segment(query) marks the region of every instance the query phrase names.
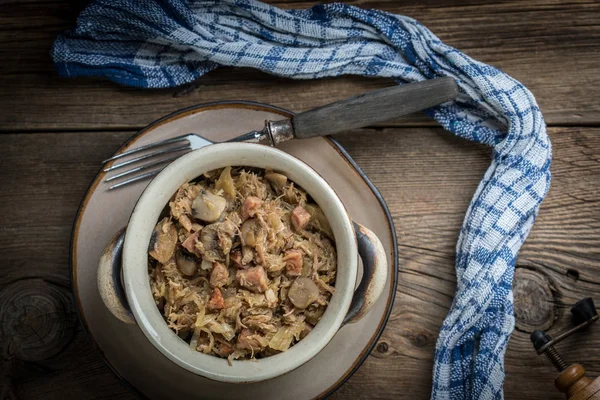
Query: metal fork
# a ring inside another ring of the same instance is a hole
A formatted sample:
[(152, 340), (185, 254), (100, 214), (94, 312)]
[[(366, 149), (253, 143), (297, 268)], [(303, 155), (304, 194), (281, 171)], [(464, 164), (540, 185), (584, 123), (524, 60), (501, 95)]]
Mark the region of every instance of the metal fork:
[[(458, 89), (454, 79), (447, 77), (391, 87), (366, 93), (297, 114), (290, 119), (265, 122), (265, 127), (260, 131), (252, 131), (225, 142), (248, 142), (276, 146), (283, 141), (336, 134), (378, 123), (387, 121), (452, 100), (458, 95)], [(131, 168), (104, 179), (108, 182), (137, 174), (123, 181), (110, 186), (109, 190), (121, 187), (157, 175), (165, 165), (192, 150), (196, 150), (215, 143), (195, 133), (191, 133), (136, 148), (116, 155), (104, 161), (103, 164), (129, 156), (143, 154), (104, 168), (103, 172), (111, 172), (131, 165)]]
[[(147, 151), (157, 149), (157, 150), (144, 154), (135, 158), (131, 158), (103, 169), (104, 172), (109, 172), (139, 163), (145, 160), (154, 159), (111, 176), (103, 180), (106, 182), (114, 181), (132, 174), (141, 173), (109, 187), (109, 191), (156, 175), (165, 167), (159, 167), (173, 161), (189, 151), (198, 149), (216, 143), (193, 132), (188, 134), (179, 136), (142, 146), (116, 155), (103, 161), (103, 164), (128, 156)], [(251, 142), (260, 135), (260, 131), (253, 131), (243, 135), (224, 142), (235, 142), (246, 141)], [(169, 156), (156, 159), (159, 156), (163, 156), (168, 154)], [(148, 172), (142, 173), (142, 171), (154, 169)], [(158, 150), (161, 147), (167, 147), (164, 149)]]

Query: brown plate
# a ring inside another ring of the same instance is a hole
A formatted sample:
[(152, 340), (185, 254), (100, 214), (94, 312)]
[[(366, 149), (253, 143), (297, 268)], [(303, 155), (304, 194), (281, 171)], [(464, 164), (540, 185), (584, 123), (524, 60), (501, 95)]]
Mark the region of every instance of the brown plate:
[[(149, 181), (140, 182), (110, 192), (101, 172), (92, 183), (82, 202), (74, 226), (71, 249), (72, 284), (79, 316), (92, 341), (110, 368), (133, 390), (142, 397), (156, 399), (170, 398), (235, 399), (248, 398), (273, 399), (288, 398), (300, 399), (321, 398), (329, 395), (355, 372), (373, 348), (385, 325), (392, 307), (397, 281), (397, 246), (394, 227), (387, 206), (377, 190), (340, 145), (330, 138), (314, 138), (306, 140), (286, 142), (280, 148), (312, 166), (337, 192), (353, 219), (374, 231), (381, 240), (387, 252), (390, 269), (386, 289), (372, 310), (359, 322), (342, 327), (331, 342), (315, 357), (301, 367), (283, 376), (262, 382), (250, 384), (228, 384), (209, 380), (187, 371), (171, 362), (149, 343), (138, 327), (120, 322), (104, 307), (96, 286), (96, 269), (103, 248), (117, 231), (126, 225), (136, 201)], [(223, 102), (196, 106), (170, 115), (157, 121), (138, 133), (121, 148), (119, 152), (170, 137), (195, 132), (215, 141), (221, 141), (255, 129), (261, 129), (266, 119), (279, 119), (292, 116), (290, 112), (267, 105), (245, 102)]]

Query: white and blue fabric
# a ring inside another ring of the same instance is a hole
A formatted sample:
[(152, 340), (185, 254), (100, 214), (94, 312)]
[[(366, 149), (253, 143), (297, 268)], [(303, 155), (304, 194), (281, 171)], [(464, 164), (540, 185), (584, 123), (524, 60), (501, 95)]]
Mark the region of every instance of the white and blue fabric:
[(442, 42), (424, 26), (408, 17), (341, 4), (318, 5), (306, 10), (283, 10), (253, 0), (226, 0), (206, 1), (96, 0), (80, 15), (75, 28), (59, 36), (51, 50), (55, 65), (62, 76), (101, 75), (121, 84), (144, 88), (161, 88), (185, 84), (222, 65), (255, 68), (275, 75), (298, 79), (310, 79), (348, 74), (376, 77), (391, 77), (400, 84), (445, 76), (453, 77), (461, 89), (456, 101), (429, 109), (427, 113), (449, 131), (461, 137), (491, 146), (493, 150), (492, 162), (477, 189), (466, 214), (456, 249), (457, 288), (455, 297), (438, 337), (433, 375), (432, 399), (502, 399), (504, 376), (503, 357), (514, 325), (512, 283), (517, 254), (531, 228), (550, 183), (551, 147), (542, 115), (532, 94), (519, 82), (495, 68), (474, 60)]

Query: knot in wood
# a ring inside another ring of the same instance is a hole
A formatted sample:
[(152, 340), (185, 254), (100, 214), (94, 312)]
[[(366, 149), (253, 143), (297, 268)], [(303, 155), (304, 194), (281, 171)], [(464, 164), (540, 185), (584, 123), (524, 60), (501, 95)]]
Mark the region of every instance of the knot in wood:
[(411, 332), (411, 333), (409, 337), (410, 340), (413, 345), (420, 348), (427, 346), (431, 341), (432, 338), (430, 333), (428, 331), (422, 330), (417, 330), (419, 331)]
[(377, 351), (381, 353), (386, 353), (389, 349), (389, 347), (387, 343), (385, 342), (380, 342), (377, 346)]
[(73, 308), (69, 292), (65, 289), (40, 279), (25, 279), (10, 284), (0, 291), (0, 353), (2, 358), (7, 359), (17, 358), (26, 361), (40, 361), (59, 353), (72, 338), (77, 322), (77, 318)]
[(540, 272), (521, 267), (517, 267), (515, 271), (513, 287), (515, 323), (517, 329), (524, 332), (530, 333), (536, 330), (547, 330), (553, 325), (556, 313), (554, 308), (555, 300), (551, 284), (545, 276)]

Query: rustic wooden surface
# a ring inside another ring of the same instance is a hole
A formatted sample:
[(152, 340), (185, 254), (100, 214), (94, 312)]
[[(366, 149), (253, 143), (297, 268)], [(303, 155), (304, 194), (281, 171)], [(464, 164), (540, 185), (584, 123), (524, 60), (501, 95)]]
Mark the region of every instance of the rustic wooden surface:
[[(299, 111), (366, 90), (389, 85), (388, 81), (352, 77), (311, 81), (290, 81), (247, 70), (225, 69), (209, 74), (186, 88), (145, 91), (126, 88), (98, 79), (59, 79), (53, 71), (48, 52), (55, 34), (72, 24), (84, 1), (5, 1), (0, 8), (0, 87), (2, 91), (0, 121), (0, 212), (3, 216), (0, 232), (0, 399), (135, 399), (109, 371), (86, 339), (70, 301), (68, 254), (71, 229), (77, 207), (100, 163), (138, 128), (169, 112), (205, 101), (237, 99), (261, 101)], [(528, 336), (533, 329), (549, 329), (551, 335), (570, 327), (569, 307), (579, 299), (590, 295), (600, 304), (600, 104), (597, 97), (600, 87), (600, 3), (596, 1), (558, 1), (426, 0), (373, 0), (353, 2), (364, 7), (374, 7), (415, 17), (450, 44), (483, 61), (499, 66), (533, 90), (548, 122), (554, 150), (552, 187), (534, 228), (520, 254), (514, 282), (516, 325), (506, 356), (506, 399), (562, 399), (553, 387), (554, 374), (549, 363), (534, 354)], [(362, 367), (332, 398), (428, 399), (430, 393), (432, 360), (437, 334), (455, 291), (454, 248), (464, 213), (489, 160), (489, 149), (453, 137), (419, 115), (375, 128), (381, 140), (364, 139), (360, 131), (339, 139), (382, 192), (392, 212), (399, 239), (400, 279), (391, 320), (375, 349)], [(592, 376), (600, 375), (600, 325), (561, 342), (558, 349), (568, 361), (581, 362)], [(286, 2), (283, 7), (307, 7), (313, 3)]]

